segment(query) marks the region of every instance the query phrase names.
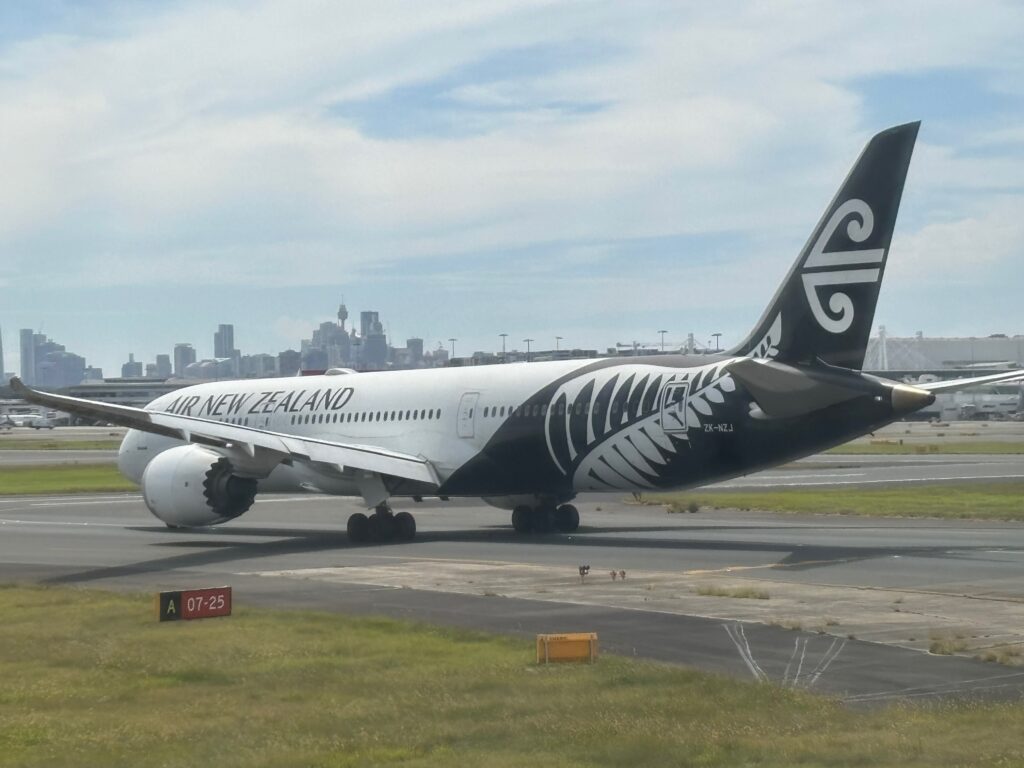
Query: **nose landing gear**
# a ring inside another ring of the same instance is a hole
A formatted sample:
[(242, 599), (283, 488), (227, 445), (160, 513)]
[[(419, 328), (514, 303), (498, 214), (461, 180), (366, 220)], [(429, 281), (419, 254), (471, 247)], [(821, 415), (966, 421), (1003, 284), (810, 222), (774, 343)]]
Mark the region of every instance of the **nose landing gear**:
[(355, 543), (401, 541), (410, 541), (415, 538), (416, 530), (415, 518), (409, 513), (404, 511), (394, 514), (390, 507), (384, 503), (376, 507), (374, 513), (369, 516), (363, 513), (355, 513), (350, 516), (347, 523), (347, 533), (351, 542)]

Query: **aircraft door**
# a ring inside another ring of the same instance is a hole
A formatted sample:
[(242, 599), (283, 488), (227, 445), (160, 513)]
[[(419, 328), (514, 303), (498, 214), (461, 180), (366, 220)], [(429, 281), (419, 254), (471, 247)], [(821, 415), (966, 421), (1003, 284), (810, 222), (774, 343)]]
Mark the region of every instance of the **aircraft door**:
[(687, 422), (686, 413), (689, 383), (685, 381), (676, 381), (667, 383), (662, 399), (661, 420), (663, 430), (669, 434), (685, 433), (687, 429)]
[(462, 438), (473, 438), (475, 435), (475, 419), (477, 403), (479, 396), (479, 392), (470, 392), (464, 394), (460, 400), (458, 412), (457, 426), (458, 436)]

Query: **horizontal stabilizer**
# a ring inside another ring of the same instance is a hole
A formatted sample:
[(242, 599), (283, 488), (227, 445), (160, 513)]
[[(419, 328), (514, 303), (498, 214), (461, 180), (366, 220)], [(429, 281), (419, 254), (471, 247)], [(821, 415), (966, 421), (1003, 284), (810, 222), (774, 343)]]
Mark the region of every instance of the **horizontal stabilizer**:
[(811, 375), (807, 370), (767, 360), (744, 358), (729, 364), (728, 370), (748, 391), (766, 416), (773, 418), (788, 418), (806, 414), (862, 396), (867, 392), (859, 379), (851, 379), (849, 383), (834, 381)]
[(954, 392), (964, 390), (972, 387), (1003, 382), (1013, 382), (1024, 378), (1024, 369), (978, 377), (940, 381), (914, 385), (915, 387), (929, 391), (933, 393)]

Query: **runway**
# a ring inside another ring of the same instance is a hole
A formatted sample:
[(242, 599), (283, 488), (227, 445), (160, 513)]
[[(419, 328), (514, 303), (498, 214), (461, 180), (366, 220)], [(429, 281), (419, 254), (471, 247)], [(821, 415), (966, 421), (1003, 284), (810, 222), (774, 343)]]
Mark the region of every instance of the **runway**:
[[(971, 658), (986, 648), (1024, 641), (1024, 523), (976, 523), (780, 515), (732, 511), (671, 515), (656, 507), (630, 505), (616, 497), (587, 496), (578, 502), (584, 524), (578, 534), (520, 538), (510, 531), (506, 512), (466, 501), (413, 504), (420, 530), (415, 543), (351, 547), (344, 534), (344, 519), (357, 508), (350, 500), (308, 496), (263, 497), (245, 517), (220, 528), (194, 532), (170, 532), (150, 515), (136, 494), (101, 496), (0, 499), (0, 581), (45, 582), (138, 591), (231, 583), (237, 604), (303, 607), (401, 617), (530, 637), (535, 632), (598, 631), (604, 650), (689, 665), (741, 678), (766, 680), (834, 695), (854, 705), (963, 696), (1017, 700), (1024, 692), (1024, 671)], [(934, 638), (947, 638), (965, 646), (964, 656), (935, 656), (926, 652)], [(711, 594), (753, 587), (766, 599), (742, 599)], [(995, 473), (992, 465), (981, 461), (977, 472)], [(930, 460), (906, 470), (938, 468)], [(590, 565), (590, 575), (580, 580), (579, 565)]]

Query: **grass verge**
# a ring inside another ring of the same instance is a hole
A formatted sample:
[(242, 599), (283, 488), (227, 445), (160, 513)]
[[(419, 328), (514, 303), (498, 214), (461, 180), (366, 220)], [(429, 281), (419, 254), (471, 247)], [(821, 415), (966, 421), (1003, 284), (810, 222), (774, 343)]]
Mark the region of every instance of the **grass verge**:
[(753, 599), (768, 600), (770, 597), (769, 593), (763, 590), (751, 587), (728, 588), (724, 587), (709, 585), (699, 585), (696, 590), (696, 593), (701, 596), (710, 596), (743, 599)]
[(46, 450), (117, 450), (121, 443), (120, 439), (75, 440), (36, 438), (13, 439), (8, 438), (0, 438), (0, 450), (6, 451), (11, 450), (37, 451)]
[(122, 475), (113, 464), (68, 464), (15, 467), (0, 467), (0, 495), (42, 494), (96, 492), (128, 491), (137, 489), (136, 485)]
[(968, 643), (966, 639), (963, 635), (956, 633), (944, 632), (942, 633), (931, 633), (930, 638), (929, 651), (934, 654), (945, 655), (951, 655), (968, 649)]
[(826, 453), (844, 455), (888, 455), (941, 454), (1011, 454), (1015, 455), (1024, 454), (1024, 442), (998, 441), (976, 441), (927, 443), (906, 441), (902, 443), (896, 440), (873, 440), (869, 442), (859, 442), (847, 443), (831, 449)]
[(928, 517), (958, 519), (1024, 520), (1024, 483), (1008, 482), (859, 489), (842, 488), (815, 490), (804, 488), (795, 490), (752, 492), (718, 492), (644, 495), (645, 503), (666, 505), (669, 512), (686, 512), (695, 504), (702, 508), (749, 509), (793, 513), (844, 514), (887, 517)]
[(372, 765), (603, 766), (756, 765), (760, 766), (1017, 764), (1024, 756), (1019, 735), (1023, 709), (1014, 705), (898, 707), (857, 713), (811, 694), (627, 659), (603, 657), (597, 665), (534, 666), (530, 639), (511, 639), (376, 619), (360, 619), (320, 613), (239, 609), (232, 618), (188, 623), (156, 624), (151, 598), (52, 588), (0, 588), (0, 766), (102, 765), (107, 766), (353, 766)]

